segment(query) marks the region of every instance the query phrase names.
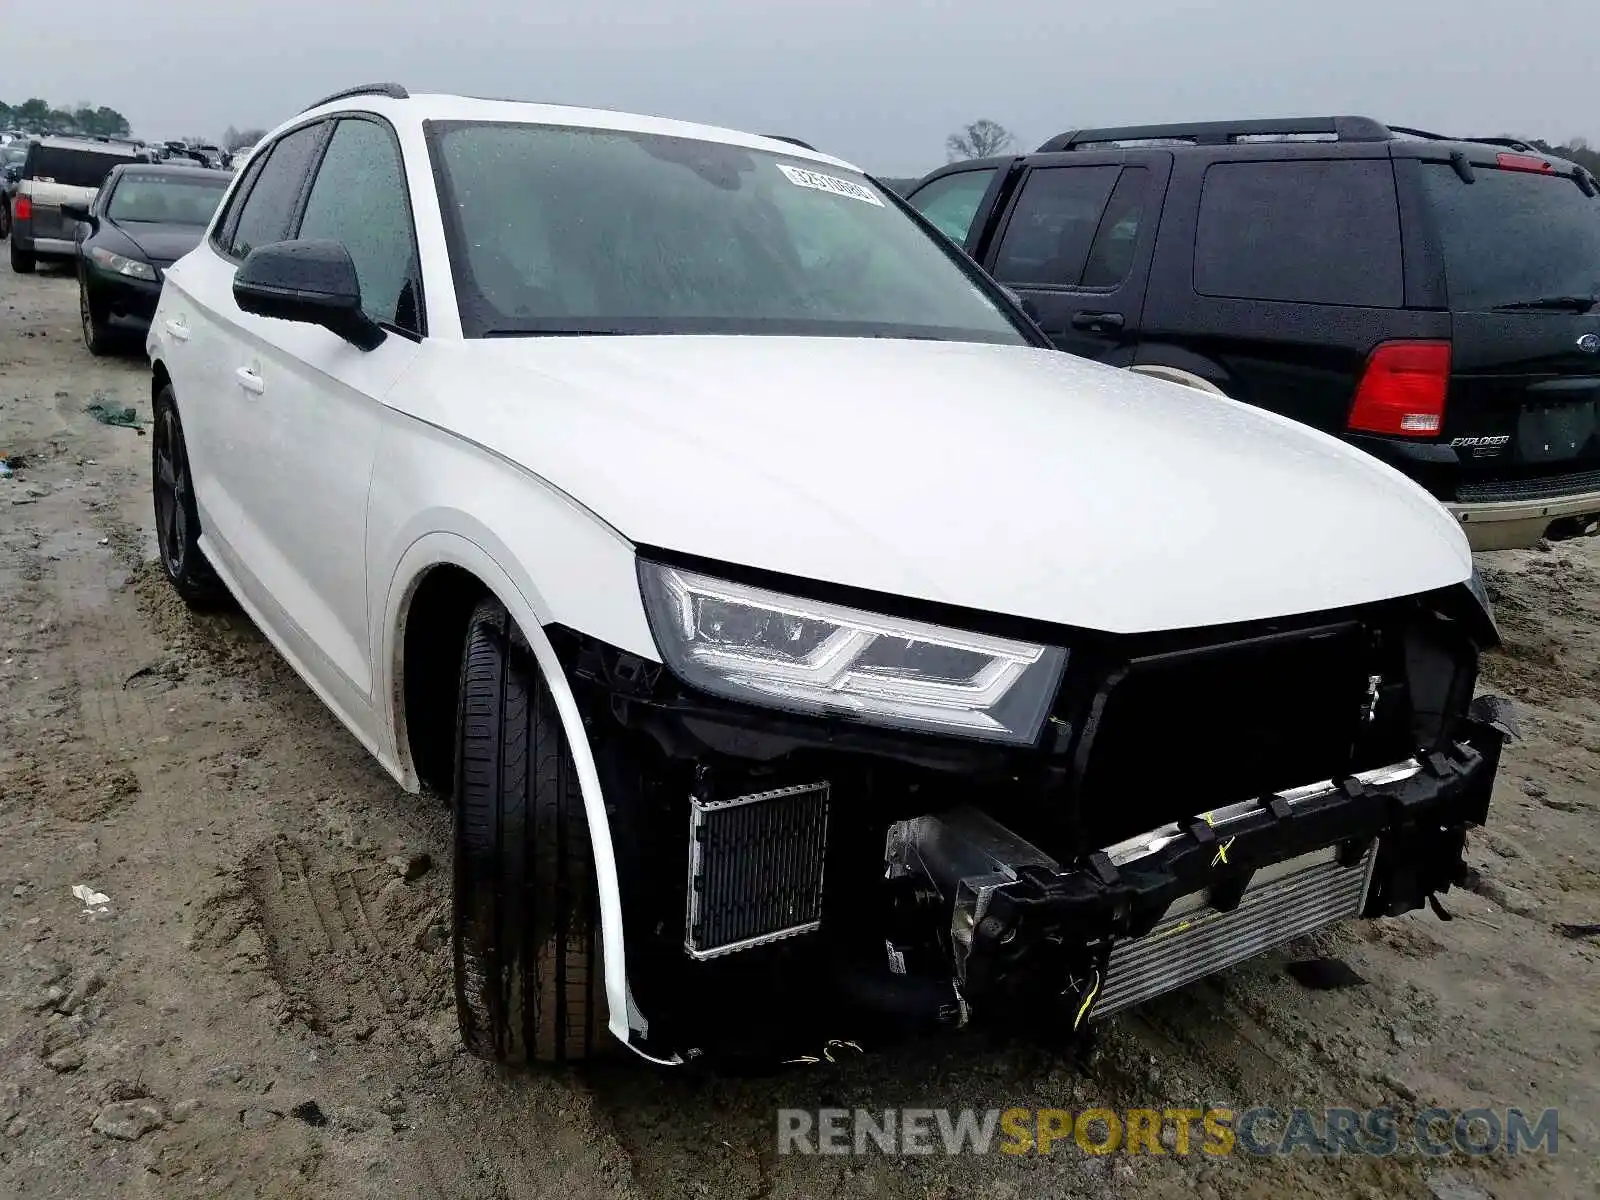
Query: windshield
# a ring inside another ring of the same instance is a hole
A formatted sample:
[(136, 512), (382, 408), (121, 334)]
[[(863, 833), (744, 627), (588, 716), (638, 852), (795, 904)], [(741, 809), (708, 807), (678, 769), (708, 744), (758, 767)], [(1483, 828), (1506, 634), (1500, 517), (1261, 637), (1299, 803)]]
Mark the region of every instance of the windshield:
[(1455, 310), (1478, 311), (1556, 301), (1577, 301), (1600, 293), (1600, 198), (1586, 196), (1571, 177), (1477, 167), (1473, 184), (1464, 183), (1449, 164), (1429, 164), (1422, 171), (1443, 244), (1450, 304)]
[(107, 217), (118, 222), (145, 222), (204, 227), (208, 223), (232, 177), (223, 176), (216, 179), (180, 177), (151, 172), (125, 171), (117, 182), (108, 205)]
[(466, 336), (548, 333), (733, 333), (916, 337), (1026, 345), (1030, 340), (962, 268), (948, 250), (859, 175), (782, 155), (717, 143), (627, 132), (499, 123), (444, 122), (429, 125)]

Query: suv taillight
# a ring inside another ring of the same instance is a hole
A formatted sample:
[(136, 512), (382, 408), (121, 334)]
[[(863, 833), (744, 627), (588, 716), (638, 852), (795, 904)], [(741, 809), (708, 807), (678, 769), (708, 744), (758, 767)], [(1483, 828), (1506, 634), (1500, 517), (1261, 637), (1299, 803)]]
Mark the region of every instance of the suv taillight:
[(1442, 432), (1451, 366), (1451, 344), (1447, 341), (1393, 341), (1380, 344), (1372, 351), (1350, 409), (1347, 424), (1348, 430), (1392, 435), (1433, 436)]
[(19, 194), (14, 200), (13, 213), (13, 218), (17, 220), (31, 220), (31, 201), (29, 197)]

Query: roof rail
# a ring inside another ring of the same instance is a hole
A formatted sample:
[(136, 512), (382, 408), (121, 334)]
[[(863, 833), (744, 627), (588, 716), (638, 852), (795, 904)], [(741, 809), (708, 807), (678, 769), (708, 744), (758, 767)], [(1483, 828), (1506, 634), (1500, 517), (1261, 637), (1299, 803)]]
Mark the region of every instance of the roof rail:
[(1038, 148), (1039, 153), (1073, 150), (1087, 145), (1136, 141), (1176, 141), (1202, 145), (1227, 145), (1248, 139), (1308, 135), (1332, 135), (1340, 142), (1370, 142), (1391, 140), (1392, 134), (1388, 127), (1370, 118), (1355, 116), (1331, 116), (1293, 119), (1266, 119), (1097, 128), (1068, 131), (1050, 139)]
[(365, 95), (380, 95), (395, 99), (409, 99), (409, 94), (404, 87), (396, 83), (370, 83), (347, 88), (323, 97), (300, 111), (304, 112), (338, 100)]
[(1427, 140), (1467, 142), (1479, 144), (1502, 146), (1511, 149), (1525, 152), (1538, 153), (1538, 148), (1529, 143), (1519, 139), (1504, 137), (1483, 137), (1456, 135), (1446, 135), (1407, 127), (1391, 126), (1391, 132)]
[(809, 150), (807, 151), (817, 152), (814, 146), (806, 142), (796, 138), (784, 135), (771, 134), (773, 135), (763, 135), (771, 139), (785, 142)]

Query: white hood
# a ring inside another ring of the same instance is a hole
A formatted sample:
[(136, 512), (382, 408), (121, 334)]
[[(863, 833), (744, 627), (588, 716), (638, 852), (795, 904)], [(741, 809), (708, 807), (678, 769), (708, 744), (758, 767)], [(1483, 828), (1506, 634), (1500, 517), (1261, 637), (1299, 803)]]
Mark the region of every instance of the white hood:
[(938, 342), (817, 338), (625, 336), (604, 338), (551, 337), (443, 343), (433, 369), (449, 374), (449, 390), (412, 378), (396, 404), (527, 467), (638, 543), (907, 597), (1115, 632), (1155, 631), (1317, 611), (1429, 590), (1468, 579), (1472, 563), (1465, 537), (1444, 509), (1404, 476), (1336, 439), (1244, 405), (1052, 351)]

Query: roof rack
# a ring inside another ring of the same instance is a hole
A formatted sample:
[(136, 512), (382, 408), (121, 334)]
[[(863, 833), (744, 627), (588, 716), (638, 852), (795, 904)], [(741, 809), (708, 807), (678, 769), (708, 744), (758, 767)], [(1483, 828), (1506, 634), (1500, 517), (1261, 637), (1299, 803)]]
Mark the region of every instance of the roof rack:
[(1371, 142), (1392, 140), (1392, 131), (1380, 122), (1361, 116), (1331, 116), (1293, 119), (1267, 119), (1098, 128), (1067, 131), (1046, 141), (1037, 151), (1041, 153), (1071, 150), (1094, 144), (1126, 142), (1174, 141), (1202, 145), (1226, 145), (1248, 140), (1291, 136), (1332, 135), (1340, 142)]
[(784, 135), (770, 134), (765, 136), (771, 139), (789, 143), (813, 152), (817, 152), (814, 146), (797, 138)]
[(1402, 126), (1389, 126), (1393, 133), (1429, 140), (1465, 142), (1488, 145), (1496, 145), (1523, 152), (1539, 153), (1538, 148), (1523, 140), (1506, 137), (1483, 137), (1463, 135), (1448, 135)]
[(323, 97), (300, 111), (304, 112), (335, 101), (366, 95), (380, 95), (395, 99), (409, 99), (409, 93), (402, 85), (392, 83), (370, 83), (347, 88)]

